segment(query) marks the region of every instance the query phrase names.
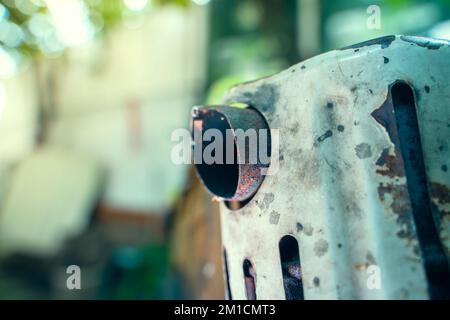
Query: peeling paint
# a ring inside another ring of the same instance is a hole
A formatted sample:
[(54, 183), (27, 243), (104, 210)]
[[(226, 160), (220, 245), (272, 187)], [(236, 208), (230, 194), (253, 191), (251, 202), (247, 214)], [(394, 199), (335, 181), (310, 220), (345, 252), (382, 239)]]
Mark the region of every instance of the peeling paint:
[(449, 204), (450, 204), (450, 188), (447, 186), (441, 183), (436, 182), (432, 182), (428, 185), (430, 185), (430, 192), (431, 198), (436, 199), (438, 203), (442, 205)]
[(270, 84), (265, 83), (257, 88), (254, 92), (252, 91), (248, 91), (243, 93), (240, 98), (241, 102), (246, 103), (254, 107), (263, 112), (269, 112), (273, 110), (275, 105), (279, 98), (279, 91), (277, 86)]
[(393, 106), (392, 97), (389, 93), (384, 103), (377, 109), (370, 114), (385, 130), (388, 135), (390, 140), (394, 145), (394, 155), (389, 154), (389, 149), (384, 148), (376, 163), (377, 165), (383, 167), (376, 170), (378, 174), (390, 177), (401, 177), (405, 176), (403, 159), (399, 147), (398, 131)]
[(328, 242), (322, 238), (314, 243), (314, 251), (316, 255), (316, 256), (320, 257), (324, 256), (327, 253), (328, 249)]
[(311, 225), (310, 223), (306, 223), (304, 226), (303, 230), (305, 234), (305, 235), (310, 236), (313, 234), (314, 229)]
[(442, 39), (433, 39), (416, 36), (402, 36), (399, 38), (406, 42), (415, 44), (416, 45), (432, 50), (436, 50), (441, 48), (442, 46), (447, 45), (445, 46), (450, 46), (450, 42), (446, 40)]
[(313, 283), (315, 287), (319, 287), (320, 285), (320, 281), (319, 277), (314, 277), (313, 279)]
[(358, 144), (355, 148), (355, 151), (358, 158), (362, 159), (369, 158), (372, 156), (372, 153), (370, 145), (367, 143), (360, 143), (362, 144)]
[(394, 155), (389, 154), (389, 148), (384, 148), (382, 152), (376, 162), (376, 165), (380, 167), (376, 169), (376, 173), (381, 174), (379, 175), (387, 176), (391, 178), (396, 177), (404, 177), (404, 171), (403, 160), (402, 158), (398, 158)]
[(396, 38), (396, 36), (394, 35), (387, 35), (389, 36), (385, 36), (373, 39), (356, 44), (342, 48), (341, 50), (353, 49), (360, 48), (368, 46), (376, 45), (380, 45), (382, 49), (388, 48), (391, 44)]
[(369, 250), (366, 255), (366, 258), (369, 264), (374, 265), (376, 265), (377, 264), (375, 258), (371, 252)]
[(278, 224), (280, 218), (280, 214), (275, 211), (272, 211), (270, 215), (270, 216), (269, 220), (270, 224), (276, 224), (274, 225)]
[(397, 224), (399, 225), (400, 229), (397, 234), (401, 238), (406, 238), (410, 240), (414, 240), (416, 236), (415, 235), (413, 224), (413, 220), (411, 210), (411, 205), (408, 194), (408, 189), (406, 184), (396, 184), (388, 183), (386, 184), (380, 184), (377, 189), (379, 197), (382, 202), (388, 201), (387, 194), (389, 194), (390, 198), (390, 207), (397, 216)]

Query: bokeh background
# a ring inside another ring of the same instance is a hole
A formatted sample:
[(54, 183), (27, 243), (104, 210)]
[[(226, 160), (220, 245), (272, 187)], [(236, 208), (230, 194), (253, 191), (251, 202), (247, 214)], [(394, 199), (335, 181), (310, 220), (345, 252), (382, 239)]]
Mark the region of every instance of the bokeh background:
[[(425, 1), (405, 0), (376, 1), (288, 0), (0, 0), (0, 299), (223, 299), (222, 253), (218, 207), (202, 187), (190, 165), (174, 165), (169, 157), (174, 144), (170, 138), (173, 129), (189, 127), (190, 108), (194, 105), (219, 103), (225, 90), (235, 84), (272, 74), (319, 53), (387, 34), (408, 34), (450, 39), (450, 0)], [(66, 285), (68, 265), (78, 265), (81, 269), (82, 290), (68, 290)], [(381, 8), (381, 29), (367, 29), (367, 6), (376, 4)]]

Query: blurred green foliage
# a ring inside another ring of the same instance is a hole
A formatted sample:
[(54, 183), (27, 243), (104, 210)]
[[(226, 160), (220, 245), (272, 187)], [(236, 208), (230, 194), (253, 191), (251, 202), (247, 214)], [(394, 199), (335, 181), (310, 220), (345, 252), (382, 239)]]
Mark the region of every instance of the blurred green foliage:
[[(67, 46), (51, 33), (56, 34), (56, 26), (52, 24), (53, 20), (49, 10), (49, 6), (46, 0), (0, 0), (0, 48), (9, 53), (18, 54), (24, 54), (31, 57), (42, 54), (62, 53)], [(87, 11), (88, 21), (94, 28), (95, 32), (95, 36), (102, 36), (125, 19), (145, 13), (156, 7), (166, 5), (174, 5), (185, 7), (192, 2), (188, 0), (163, 0), (143, 1), (144, 7), (140, 10), (133, 11), (129, 8), (124, 0), (80, 0), (84, 5)], [(55, 37), (54, 42), (58, 42), (55, 51), (49, 50), (44, 42), (49, 41), (49, 37)], [(36, 21), (40, 23), (43, 30), (37, 31), (32, 28)]]
[(159, 299), (166, 298), (162, 289), (164, 286), (164, 279), (166, 278), (169, 267), (168, 250), (167, 246), (163, 244), (150, 244), (140, 248), (133, 249), (132, 258), (130, 254), (122, 255), (122, 259), (129, 265), (131, 260), (135, 262), (126, 268), (122, 267), (120, 272), (111, 280), (115, 283), (110, 298), (115, 299)]
[(296, 45), (296, 10), (297, 0), (212, 0), (211, 4), (211, 16), (215, 18), (210, 20), (210, 37), (208, 79), (208, 89), (205, 99), (209, 104), (216, 104), (220, 102), (224, 92), (230, 87), (240, 83), (267, 76), (275, 73), (298, 61), (298, 57)]

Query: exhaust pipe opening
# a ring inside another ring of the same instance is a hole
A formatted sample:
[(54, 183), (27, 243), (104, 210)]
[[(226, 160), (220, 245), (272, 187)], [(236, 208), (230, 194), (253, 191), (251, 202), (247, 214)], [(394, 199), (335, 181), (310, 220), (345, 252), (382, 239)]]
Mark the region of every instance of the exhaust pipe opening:
[[(194, 108), (192, 114), (192, 122), (194, 146), (194, 161), (199, 177), (207, 189), (214, 195), (228, 202), (244, 204), (249, 202), (261, 184), (264, 178), (262, 169), (268, 168), (270, 164), (271, 146), (270, 131), (267, 123), (263, 116), (255, 109), (250, 107), (212, 106), (200, 109)], [(238, 209), (243, 206), (231, 206), (232, 209)]]
[[(201, 163), (196, 163), (200, 161), (195, 161), (196, 170), (206, 188), (213, 194), (217, 196), (225, 199), (233, 197), (237, 189), (239, 178), (239, 166), (236, 161), (232, 163), (226, 163), (225, 158), (220, 164), (215, 162), (210, 164), (203, 157), (206, 148), (214, 143), (216, 143), (220, 150), (212, 150), (210, 154), (214, 157), (219, 156), (215, 153), (222, 150), (223, 156), (227, 150), (232, 150), (235, 160), (237, 157), (237, 148), (233, 139), (232, 141), (226, 139), (227, 130), (233, 129), (225, 116), (226, 115), (216, 110), (212, 109), (207, 111), (203, 110), (193, 119), (194, 137), (194, 144), (201, 143), (201, 159), (198, 159), (197, 154), (193, 153), (197, 160), (201, 160)], [(201, 137), (205, 137), (205, 133), (210, 129), (214, 129), (219, 131), (222, 137), (222, 141), (216, 141), (213, 137), (210, 142), (206, 141), (197, 141), (195, 131), (197, 130), (201, 131)]]

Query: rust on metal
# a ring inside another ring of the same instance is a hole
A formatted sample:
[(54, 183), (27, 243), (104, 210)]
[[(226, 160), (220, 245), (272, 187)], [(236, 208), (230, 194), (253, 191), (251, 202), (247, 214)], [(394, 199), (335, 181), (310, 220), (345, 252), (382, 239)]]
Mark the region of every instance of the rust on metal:
[[(259, 130), (264, 129), (268, 134), (265, 154), (270, 157), (270, 134), (268, 125), (263, 116), (257, 111), (251, 107), (244, 108), (221, 105), (198, 109), (193, 115), (193, 135), (196, 136), (196, 133), (201, 136), (209, 129), (217, 129), (221, 131), (224, 139), (223, 150), (223, 163), (219, 164), (196, 163), (197, 172), (207, 189), (213, 194), (227, 201), (243, 201), (250, 198), (257, 190), (261, 184), (264, 178), (261, 169), (268, 167), (268, 164), (262, 163), (259, 157), (260, 153), (258, 149), (261, 145)], [(243, 141), (237, 139), (236, 130), (241, 129), (244, 134), (249, 129), (254, 129), (256, 133), (256, 142), (249, 139), (247, 144), (247, 138)], [(250, 143), (256, 143), (257, 157), (257, 163), (252, 163), (249, 151), (250, 147)], [(225, 152), (234, 148), (233, 163), (226, 162), (227, 157)], [(233, 147), (227, 144), (231, 142), (226, 140), (228, 129), (231, 133)], [(194, 141), (202, 144), (202, 151), (209, 145), (203, 141)], [(231, 208), (240, 208), (238, 204), (231, 204)], [(246, 145), (239, 145), (243, 143)]]
[(430, 185), (430, 194), (432, 198), (436, 199), (438, 203), (442, 205), (449, 204), (450, 204), (450, 188), (443, 184), (435, 182), (431, 182)]
[(391, 178), (396, 177), (401, 177), (405, 176), (403, 158), (400, 149), (400, 144), (392, 99), (389, 89), (389, 92), (385, 102), (377, 109), (371, 113), (371, 116), (380, 124), (384, 127), (390, 139), (394, 146), (394, 154), (390, 154), (389, 149), (385, 148), (382, 152), (376, 163), (380, 168), (376, 170), (377, 173)]

